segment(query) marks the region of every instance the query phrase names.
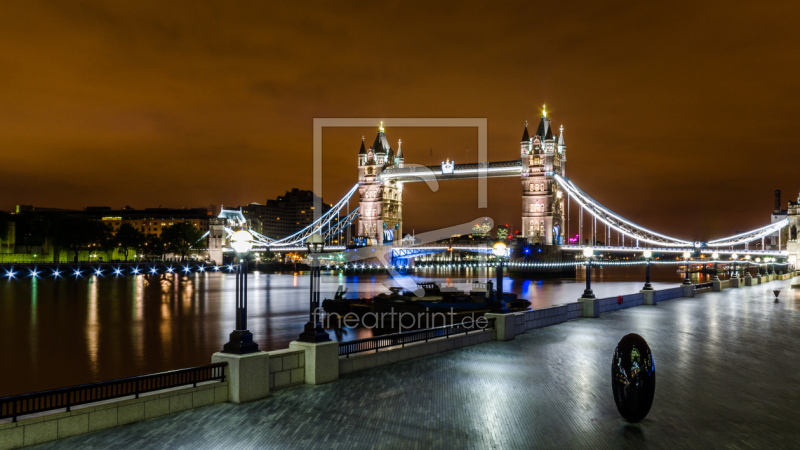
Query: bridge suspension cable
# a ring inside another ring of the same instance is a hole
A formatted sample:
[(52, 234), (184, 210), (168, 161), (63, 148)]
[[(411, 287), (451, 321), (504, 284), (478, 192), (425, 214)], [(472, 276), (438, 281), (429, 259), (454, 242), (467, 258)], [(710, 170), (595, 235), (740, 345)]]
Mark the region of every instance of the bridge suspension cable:
[(334, 206), (312, 223), (298, 232), (284, 238), (276, 240), (260, 234), (252, 232), (254, 236), (259, 242), (257, 245), (261, 246), (278, 247), (289, 247), (298, 245), (302, 246), (307, 238), (318, 231), (325, 239), (328, 239), (343, 229), (353, 221), (359, 214), (359, 207), (357, 207), (342, 219), (339, 219), (339, 214), (347, 205), (350, 198), (357, 190), (359, 185), (355, 184)]
[(787, 218), (778, 222), (753, 230), (732, 236), (711, 241), (706, 244), (710, 247), (723, 247), (741, 245), (770, 235), (789, 225), (789, 219)]
[(678, 239), (663, 235), (647, 229), (623, 218), (590, 197), (569, 180), (555, 173), (554, 178), (568, 193), (573, 198), (596, 218), (621, 234), (629, 236), (640, 241), (662, 246), (689, 247), (693, 246), (693, 242)]

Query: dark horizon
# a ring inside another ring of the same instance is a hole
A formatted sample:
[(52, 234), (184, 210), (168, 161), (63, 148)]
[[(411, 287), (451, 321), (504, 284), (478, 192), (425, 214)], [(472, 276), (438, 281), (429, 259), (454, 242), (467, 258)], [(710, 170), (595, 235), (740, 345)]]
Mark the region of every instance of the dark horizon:
[[(683, 239), (708, 240), (766, 225), (773, 210), (773, 191), (783, 190), (782, 204), (796, 200), (800, 185), (794, 125), (800, 114), (795, 77), (800, 65), (792, 44), (798, 41), (798, 4), (728, 5), (723, 8), (686, 2), (665, 7), (624, 2), (601, 6), (590, 2), (566, 5), (509, 5), (404, 3), (382, 7), (345, 2), (329, 8), (286, 5), (85, 2), (73, 7), (54, 2), (8, 4), (0, 21), (0, 43), (7, 69), (1, 74), (0, 147), (4, 149), (0, 210), (12, 210), (16, 204), (81, 209), (86, 206), (183, 207), (259, 204), (292, 188), (311, 189), (312, 120), (316, 117), (487, 117), (490, 161), (517, 159), (525, 120), (537, 125), (543, 103), (557, 125), (564, 125), (567, 144), (567, 175), (591, 196), (624, 217), (656, 231)], [(404, 197), (404, 229), (419, 232), (490, 216), (498, 223), (520, 223), (520, 184), (517, 178), (489, 180), (489, 209), (476, 209), (476, 181), (444, 182), (436, 194), (410, 184)], [(386, 129), (390, 143), (402, 139), (407, 163), (434, 164), (449, 157), (460, 163), (476, 160), (477, 134), (469, 130)], [(363, 134), (369, 144), (377, 131), (376, 127), (331, 130), (324, 133), (324, 200), (332, 204), (357, 181), (356, 156)]]

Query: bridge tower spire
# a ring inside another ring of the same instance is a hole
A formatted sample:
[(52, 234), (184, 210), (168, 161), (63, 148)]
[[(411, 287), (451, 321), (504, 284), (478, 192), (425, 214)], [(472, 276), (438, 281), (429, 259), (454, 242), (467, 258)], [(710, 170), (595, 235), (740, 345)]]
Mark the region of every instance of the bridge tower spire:
[(358, 162), (359, 178), (359, 193), (360, 215), (358, 222), (357, 237), (367, 245), (388, 244), (399, 244), (402, 238), (402, 182), (393, 180), (381, 180), (381, 172), (388, 168), (403, 167), (403, 156), (402, 151), (399, 147), (396, 156), (387, 139), (382, 121), (375, 141), (368, 151), (365, 148), (363, 136)]
[[(562, 135), (555, 136), (546, 109), (543, 107), (540, 123), (534, 136), (529, 138), (529, 144), (522, 143), (521, 159), (522, 167), (521, 175), (522, 193), (522, 235), (530, 244), (553, 245), (561, 245), (564, 240), (564, 195), (554, 178), (555, 174), (564, 175), (563, 163), (566, 146), (563, 142), (563, 126), (561, 130)], [(523, 140), (528, 134), (526, 123)]]

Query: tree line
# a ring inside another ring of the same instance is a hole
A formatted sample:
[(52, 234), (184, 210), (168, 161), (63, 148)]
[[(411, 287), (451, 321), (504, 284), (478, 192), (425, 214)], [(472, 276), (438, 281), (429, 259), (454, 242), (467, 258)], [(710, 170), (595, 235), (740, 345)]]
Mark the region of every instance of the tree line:
[(34, 247), (44, 246), (48, 239), (54, 250), (54, 261), (59, 262), (61, 252), (65, 251), (73, 255), (73, 261), (77, 262), (81, 251), (119, 252), (128, 261), (129, 257), (139, 254), (160, 257), (166, 254), (175, 254), (185, 258), (191, 249), (204, 247), (203, 237), (204, 233), (189, 221), (179, 222), (163, 228), (160, 236), (153, 234), (146, 234), (128, 223), (123, 223), (115, 233), (111, 226), (101, 221), (85, 217), (62, 214), (38, 214), (34, 212), (22, 212), (14, 215), (0, 213), (0, 237), (6, 236), (10, 222), (14, 222), (16, 245), (24, 247), (26, 253), (31, 253)]

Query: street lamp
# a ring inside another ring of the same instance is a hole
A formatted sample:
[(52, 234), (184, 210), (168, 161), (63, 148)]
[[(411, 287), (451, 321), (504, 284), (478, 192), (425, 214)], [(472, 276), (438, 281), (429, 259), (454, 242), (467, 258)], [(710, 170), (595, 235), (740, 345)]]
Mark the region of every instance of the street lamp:
[(685, 260), (685, 275), (683, 285), (690, 285), (692, 284), (689, 277), (689, 260), (691, 257), (691, 252), (687, 251), (683, 253), (683, 257)]
[(738, 254), (734, 253), (730, 256), (733, 261), (733, 273), (732, 278), (738, 278), (738, 267), (737, 269)]
[(322, 253), (324, 249), (324, 240), (319, 233), (313, 233), (306, 241), (306, 246), (311, 258), (310, 299), (309, 320), (306, 324), (304, 330), (300, 335), (299, 340), (303, 342), (318, 343), (332, 340), (323, 328), (319, 317), (320, 297), (320, 267), (318, 255)]
[(714, 272), (713, 277), (713, 281), (719, 281), (717, 269), (717, 261), (719, 258), (719, 254), (715, 251), (712, 255)]
[(648, 250), (643, 251), (643, 256), (646, 261), (646, 282), (642, 290), (654, 290), (650, 282), (650, 262), (652, 255), (652, 251)]
[(492, 253), (496, 256), (497, 260), (496, 271), (496, 291), (495, 301), (491, 308), (493, 312), (499, 312), (506, 313), (510, 312), (507, 307), (503, 299), (503, 287), (502, 283), (503, 275), (503, 259), (507, 254), (507, 246), (502, 242), (497, 242), (493, 247)]
[(772, 265), (772, 269), (770, 275), (776, 275), (775, 264), (777, 260), (776, 258), (772, 257), (771, 259)]
[(585, 247), (583, 250), (583, 255), (586, 260), (586, 267), (587, 271), (586, 276), (586, 287), (582, 296), (582, 298), (596, 298), (591, 288), (591, 258), (593, 254), (593, 249), (590, 247)]
[(228, 343), (224, 344), (222, 353), (240, 354), (239, 355), (258, 352), (258, 344), (253, 341), (253, 335), (247, 328), (246, 317), (247, 319), (247, 280), (248, 266), (246, 257), (253, 246), (253, 238), (252, 234), (244, 230), (240, 230), (233, 234), (231, 241), (231, 246), (235, 252), (239, 260), (237, 265), (236, 274), (235, 292), (236, 302), (236, 328), (230, 335), (230, 339)]

